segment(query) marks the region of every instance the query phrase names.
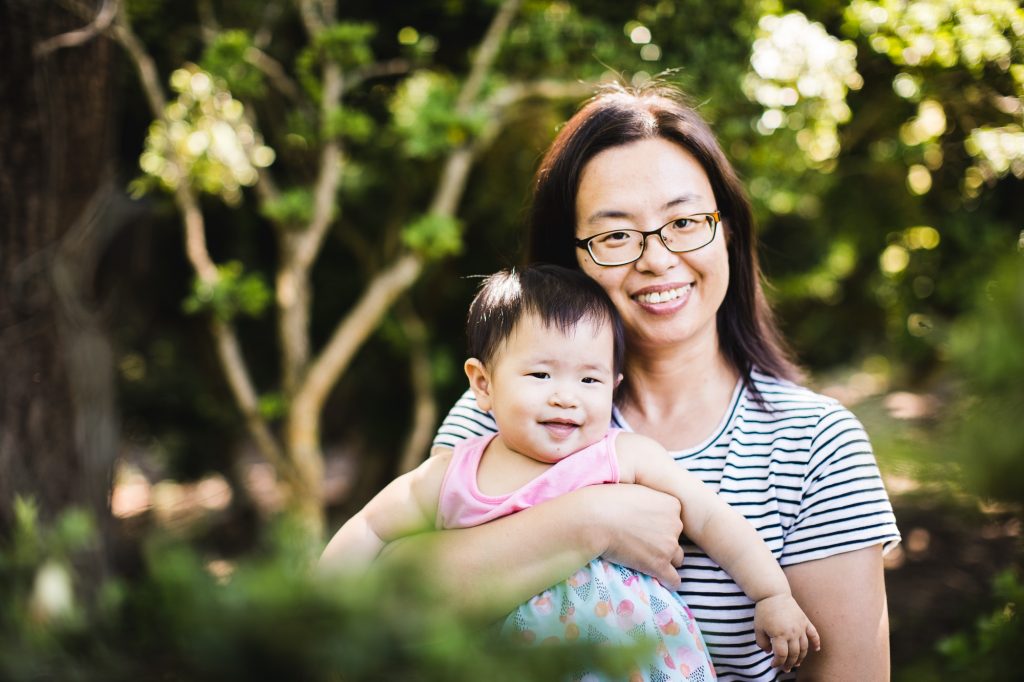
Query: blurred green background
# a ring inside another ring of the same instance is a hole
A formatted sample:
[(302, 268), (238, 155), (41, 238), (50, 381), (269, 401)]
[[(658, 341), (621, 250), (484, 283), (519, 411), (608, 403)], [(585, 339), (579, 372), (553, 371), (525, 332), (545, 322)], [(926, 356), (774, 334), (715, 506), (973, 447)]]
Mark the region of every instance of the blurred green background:
[[(20, 679), (226, 679), (271, 670), (295, 679), (328, 679), (327, 670), (348, 669), (349, 679), (442, 678), (547, 679), (564, 661), (513, 662), (429, 605), (415, 627), (451, 634), (406, 650), (395, 644), (410, 633), (387, 589), (379, 591), (386, 617), (369, 636), (356, 635), (373, 616), (372, 604), (303, 581), (306, 562), (323, 538), (398, 473), (425, 456), (434, 427), (464, 388), (462, 320), (479, 275), (520, 262), (523, 219), (533, 170), (557, 128), (602, 81), (641, 85), (654, 77), (684, 89), (715, 129), (754, 200), (770, 297), (812, 386), (848, 404), (870, 432), (905, 541), (887, 560), (895, 680), (1012, 679), (1010, 649), (1021, 641), (1021, 528), (1024, 467), (1024, 9), (1011, 0), (574, 2), (430, 0), (389, 2), (171, 0), (1, 0), (0, 5), (0, 99), (0, 202), (4, 207), (0, 300), (1, 400), (0, 678)], [(488, 655), (459, 659), (458, 651), (476, 647)]]

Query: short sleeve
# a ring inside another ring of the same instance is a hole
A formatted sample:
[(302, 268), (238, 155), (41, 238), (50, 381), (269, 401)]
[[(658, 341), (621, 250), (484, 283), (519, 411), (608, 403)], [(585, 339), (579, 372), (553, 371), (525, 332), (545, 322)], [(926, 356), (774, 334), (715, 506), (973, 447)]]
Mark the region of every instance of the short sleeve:
[(433, 446), (454, 447), (458, 442), (472, 437), (490, 434), (497, 431), (496, 423), (490, 413), (480, 409), (471, 390), (467, 390), (458, 400), (449, 412), (438, 429), (433, 441)]
[(901, 541), (890, 501), (882, 480), (868, 437), (858, 419), (846, 408), (836, 404), (825, 409), (814, 430), (798, 515), (786, 532), (780, 564), (784, 566), (822, 558), (881, 544), (885, 553)]

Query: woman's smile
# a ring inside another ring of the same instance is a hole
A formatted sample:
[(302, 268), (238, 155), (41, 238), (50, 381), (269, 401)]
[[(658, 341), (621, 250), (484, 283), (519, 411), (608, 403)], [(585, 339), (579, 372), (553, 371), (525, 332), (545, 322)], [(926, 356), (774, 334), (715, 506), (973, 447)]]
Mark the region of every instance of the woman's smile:
[(643, 307), (651, 312), (656, 314), (673, 312), (684, 306), (689, 299), (694, 287), (693, 282), (683, 285), (672, 284), (646, 287), (630, 297)]

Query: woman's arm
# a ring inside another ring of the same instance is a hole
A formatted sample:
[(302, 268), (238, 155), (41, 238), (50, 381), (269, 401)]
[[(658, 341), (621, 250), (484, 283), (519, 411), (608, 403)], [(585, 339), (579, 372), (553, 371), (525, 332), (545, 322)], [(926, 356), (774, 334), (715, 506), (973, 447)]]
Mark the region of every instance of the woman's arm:
[(826, 647), (820, 652), (810, 655), (800, 667), (800, 682), (820, 680), (835, 682), (889, 679), (889, 630), (881, 545), (869, 547), (816, 560), (787, 566), (784, 570), (797, 601), (817, 626)]
[(499, 618), (527, 599), (568, 576), (598, 555), (654, 576), (670, 587), (680, 586), (676, 567), (682, 564), (682, 551), (677, 541), (682, 530), (679, 502), (667, 495), (634, 485), (603, 485), (584, 488), (520, 512), (477, 527), (417, 535), (389, 544), (380, 560), (417, 565), (424, 580), (431, 582), (455, 609), (490, 620)]

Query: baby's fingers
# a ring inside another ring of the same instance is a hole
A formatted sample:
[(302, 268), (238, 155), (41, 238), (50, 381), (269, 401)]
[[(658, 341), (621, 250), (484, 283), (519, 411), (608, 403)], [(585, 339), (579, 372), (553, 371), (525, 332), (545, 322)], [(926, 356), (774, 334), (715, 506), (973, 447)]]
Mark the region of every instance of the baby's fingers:
[(789, 661), (791, 648), (789, 640), (783, 636), (778, 636), (771, 639), (771, 646), (773, 655), (772, 667), (782, 667), (788, 672), (793, 664)]
[(821, 641), (818, 633), (813, 623), (808, 621), (806, 633), (810, 645), (814, 651), (820, 651), (821, 647)]
[(804, 660), (808, 652), (808, 638), (806, 634), (801, 634), (799, 641), (799, 646), (798, 655), (796, 660), (794, 666), (798, 667)]
[(755, 632), (755, 639), (756, 643), (761, 650), (766, 653), (770, 653), (772, 650), (772, 643), (767, 633), (761, 629), (757, 629)]

